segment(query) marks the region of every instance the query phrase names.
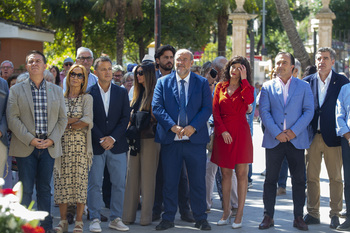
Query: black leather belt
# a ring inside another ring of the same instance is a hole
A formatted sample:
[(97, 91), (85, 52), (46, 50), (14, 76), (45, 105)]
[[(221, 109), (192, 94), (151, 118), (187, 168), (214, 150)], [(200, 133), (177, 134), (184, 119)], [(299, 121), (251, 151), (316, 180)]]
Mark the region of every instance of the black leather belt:
[(36, 138), (41, 139), (45, 139), (43, 140), (47, 139), (47, 134), (36, 134)]

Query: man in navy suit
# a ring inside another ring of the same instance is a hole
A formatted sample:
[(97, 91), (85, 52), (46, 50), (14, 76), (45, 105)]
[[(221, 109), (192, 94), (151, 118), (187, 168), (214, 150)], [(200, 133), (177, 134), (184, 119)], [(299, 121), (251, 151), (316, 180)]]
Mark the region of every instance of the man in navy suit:
[(341, 142), (340, 137), (336, 135), (336, 128), (335, 111), (337, 98), (342, 86), (349, 82), (347, 78), (331, 70), (335, 62), (335, 52), (332, 48), (324, 47), (318, 49), (316, 56), (316, 65), (318, 72), (314, 74), (307, 76), (304, 80), (310, 83), (314, 98), (314, 117), (310, 124), (310, 128), (309, 132), (312, 143), (307, 152), (306, 159), (307, 189), (307, 208), (308, 214), (303, 218), (307, 224), (320, 224), (320, 175), (322, 156), (323, 155), (329, 177), (330, 187), (330, 213), (331, 221), (330, 228), (336, 228), (339, 224), (339, 214), (342, 209), (342, 200), (343, 186), (341, 172), (342, 165)]
[(110, 174), (110, 178), (112, 185), (110, 208), (110, 220), (109, 227), (121, 231), (129, 231), (128, 227), (124, 225), (121, 219), (123, 211), (124, 194), (125, 188), (127, 151), (129, 147), (125, 135), (130, 116), (130, 110), (127, 90), (111, 83), (112, 77), (112, 61), (107, 57), (100, 57), (95, 62), (94, 69), (98, 79), (98, 83), (91, 87), (90, 93), (93, 98), (93, 110), (94, 116), (93, 120), (94, 126), (92, 129), (92, 142), (94, 155), (91, 169), (89, 173), (88, 186), (88, 197), (87, 204), (92, 222), (89, 228), (91, 232), (101, 232), (100, 221), (100, 212), (102, 205), (102, 197), (101, 192), (104, 169), (106, 164)]
[[(156, 50), (154, 57), (157, 65), (159, 69), (156, 73), (156, 78), (158, 79), (164, 76), (174, 72), (173, 68), (174, 64), (174, 57), (176, 52), (174, 47), (170, 45), (163, 45)], [(189, 222), (194, 222), (193, 216), (190, 210), (189, 195), (189, 191), (187, 175), (187, 171), (185, 165), (184, 165), (181, 171), (180, 179), (179, 184), (178, 203), (180, 215), (182, 220)], [(152, 221), (159, 220), (161, 216), (163, 200), (163, 182), (162, 157), (160, 153), (159, 162), (156, 178), (156, 188), (154, 201), (154, 205), (152, 211)]]
[(294, 209), (294, 221), (293, 226), (301, 230), (309, 230), (303, 219), (303, 209), (305, 201), (305, 173), (304, 150), (310, 146), (307, 128), (313, 116), (314, 109), (312, 92), (309, 86), (306, 82), (292, 76), (295, 63), (294, 57), (290, 53), (284, 52), (279, 52), (275, 60), (276, 78), (269, 81), (264, 84), (261, 90), (260, 102), (260, 115), (265, 128), (262, 146), (266, 148), (266, 173), (264, 185), (263, 199), (264, 203), (264, 218), (262, 222), (259, 226), (259, 229), (267, 229), (274, 225), (274, 219), (273, 221), (277, 184), (282, 163), (285, 157), (287, 160), (292, 179), (292, 185)]
[(206, 206), (205, 178), (206, 158), (206, 145), (209, 141), (208, 129), (206, 123), (212, 111), (211, 96), (208, 81), (204, 78), (189, 71), (193, 63), (193, 55), (189, 50), (181, 49), (175, 55), (175, 68), (176, 72), (158, 79), (154, 93), (152, 104), (153, 113), (158, 122), (155, 141), (161, 143), (162, 164), (163, 168), (164, 180), (163, 194), (164, 198), (164, 212), (162, 216), (162, 220), (155, 230), (165, 230), (174, 226), (174, 218), (177, 210), (178, 194), (178, 185), (182, 166), (184, 160), (187, 168), (190, 190), (190, 199), (194, 218), (196, 222), (195, 227), (204, 230), (212, 230), (207, 221)]

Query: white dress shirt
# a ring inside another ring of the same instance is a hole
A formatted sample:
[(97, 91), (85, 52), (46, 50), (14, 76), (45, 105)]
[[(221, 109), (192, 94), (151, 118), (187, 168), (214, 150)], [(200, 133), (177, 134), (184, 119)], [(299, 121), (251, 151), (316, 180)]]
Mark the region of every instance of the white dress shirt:
[(99, 87), (102, 99), (103, 102), (106, 115), (107, 117), (108, 115), (109, 107), (110, 99), (111, 85), (113, 84), (110, 84), (108, 89), (107, 92), (104, 92), (104, 91), (101, 87), (99, 83), (98, 82), (98, 87)]
[[(332, 74), (332, 69), (323, 83), (319, 75), (319, 73), (317, 73), (318, 85), (318, 98), (319, 106), (321, 107), (323, 105), (327, 92), (330, 82)], [(318, 130), (320, 130), (320, 118), (319, 116), (318, 123)]]
[[(190, 77), (191, 72), (189, 72), (189, 74), (185, 77), (184, 81), (185, 79), (184, 87), (185, 85), (185, 93), (186, 105), (187, 107), (188, 97), (188, 93)], [(179, 98), (180, 98), (181, 80), (182, 80), (180, 76), (176, 73), (176, 77), (178, 90)], [(187, 136), (183, 136), (180, 140), (176, 133), (174, 140), (176, 141), (185, 140), (189, 140), (189, 137)], [(188, 125), (188, 123), (187, 116), (186, 114), (186, 121)], [(177, 124), (179, 125), (179, 115), (178, 118)]]

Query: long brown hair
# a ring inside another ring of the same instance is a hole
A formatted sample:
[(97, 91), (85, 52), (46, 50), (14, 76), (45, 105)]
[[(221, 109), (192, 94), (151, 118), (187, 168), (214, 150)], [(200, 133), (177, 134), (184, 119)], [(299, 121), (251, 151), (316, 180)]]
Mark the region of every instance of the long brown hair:
[[(151, 104), (156, 83), (155, 68), (154, 64), (149, 62), (144, 62), (137, 66), (134, 73), (134, 91), (133, 98), (131, 101), (131, 107), (135, 104), (139, 97), (141, 93), (141, 91), (144, 87), (144, 90), (139, 110), (142, 111), (150, 111), (151, 109)], [(144, 77), (144, 86), (138, 82), (137, 74), (137, 70), (140, 66), (141, 67), (143, 71)]]
[(70, 91), (70, 78), (72, 70), (76, 68), (81, 68), (83, 72), (84, 76), (84, 82), (80, 90), (80, 91), (79, 95), (84, 94), (86, 92), (88, 81), (88, 75), (86, 70), (84, 66), (82, 65), (75, 64), (73, 65), (72, 65), (68, 72), (66, 79), (66, 92), (64, 93), (64, 97), (68, 97), (68, 95)]

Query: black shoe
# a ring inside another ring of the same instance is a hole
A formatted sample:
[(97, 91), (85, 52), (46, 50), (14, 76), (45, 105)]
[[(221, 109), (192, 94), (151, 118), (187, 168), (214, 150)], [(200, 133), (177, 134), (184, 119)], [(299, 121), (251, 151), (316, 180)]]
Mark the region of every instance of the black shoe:
[(183, 214), (181, 216), (181, 220), (192, 223), (196, 221), (195, 220), (191, 212), (187, 212), (189, 213)]
[(160, 220), (161, 217), (160, 214), (152, 214), (152, 222), (155, 221)]
[(67, 213), (67, 217), (66, 215), (69, 226), (71, 224), (73, 224), (74, 220), (74, 215), (71, 213)]
[(330, 228), (335, 229), (340, 225), (339, 218), (338, 216), (335, 216), (331, 217), (331, 219)]
[(201, 230), (211, 230), (211, 227), (206, 219), (202, 219), (204, 220), (200, 220), (195, 223), (195, 227), (200, 229)]
[(162, 220), (156, 227), (155, 229), (158, 230), (166, 230), (170, 228), (173, 228), (174, 226), (174, 222), (171, 222), (167, 220)]
[(346, 220), (347, 216), (347, 212), (346, 211), (342, 211), (344, 212), (341, 212), (339, 217), (341, 218), (345, 218)]
[(304, 217), (304, 220), (307, 225), (316, 224), (320, 224), (320, 219), (318, 218), (316, 218), (308, 214), (307, 213)]
[(350, 218), (347, 218), (345, 222), (344, 222), (336, 228), (336, 230), (343, 231), (350, 231)]

